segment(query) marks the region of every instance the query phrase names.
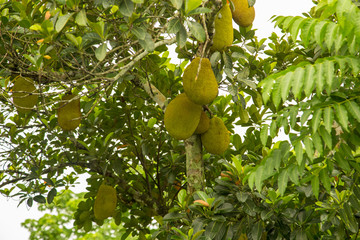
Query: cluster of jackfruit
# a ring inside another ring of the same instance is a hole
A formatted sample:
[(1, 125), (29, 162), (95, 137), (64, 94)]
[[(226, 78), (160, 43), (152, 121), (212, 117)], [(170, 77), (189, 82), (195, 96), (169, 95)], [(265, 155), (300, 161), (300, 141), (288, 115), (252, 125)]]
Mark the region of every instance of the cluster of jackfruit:
[(196, 57), (186, 68), (183, 75), (183, 82), (184, 92), (177, 96), (169, 103), (165, 111), (164, 118), (165, 127), (170, 135), (176, 139), (180, 140), (184, 140), (190, 137), (194, 134), (201, 134), (202, 144), (209, 153), (218, 154), (222, 154), (228, 147), (230, 143), (230, 137), (229, 132), (221, 119), (217, 117), (209, 118), (202, 106), (209, 104), (215, 99), (218, 93), (218, 85), (210, 63), (209, 59)]
[[(20, 76), (17, 76), (14, 80), (14, 84), (12, 88), (12, 97), (13, 103), (19, 113), (29, 113), (34, 107), (38, 103), (38, 99), (39, 93), (35, 85), (35, 83), (32, 79)], [(70, 94), (63, 96), (62, 100), (59, 105), (57, 110), (58, 120), (58, 124), (62, 129), (67, 131), (76, 129), (79, 125), (81, 120), (80, 99), (74, 94)]]
[(255, 10), (253, 6), (249, 8), (248, 0), (231, 0), (232, 4), (232, 7), (228, 4), (223, 5), (222, 7), (216, 15), (215, 18), (213, 44), (211, 48), (214, 51), (223, 51), (226, 47), (231, 46), (234, 38), (233, 31), (232, 20), (234, 20), (238, 25), (242, 27), (246, 27), (250, 26), (253, 22), (255, 17)]

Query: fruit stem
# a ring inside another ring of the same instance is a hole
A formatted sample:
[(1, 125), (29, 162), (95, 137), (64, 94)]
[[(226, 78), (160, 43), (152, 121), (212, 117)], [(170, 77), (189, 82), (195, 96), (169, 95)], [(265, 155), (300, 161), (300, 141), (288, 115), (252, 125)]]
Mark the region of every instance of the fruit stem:
[(192, 194), (196, 191), (204, 189), (204, 165), (202, 157), (202, 147), (200, 135), (194, 135), (189, 138), (185, 140), (186, 162), (187, 185), (187, 190), (188, 194)]

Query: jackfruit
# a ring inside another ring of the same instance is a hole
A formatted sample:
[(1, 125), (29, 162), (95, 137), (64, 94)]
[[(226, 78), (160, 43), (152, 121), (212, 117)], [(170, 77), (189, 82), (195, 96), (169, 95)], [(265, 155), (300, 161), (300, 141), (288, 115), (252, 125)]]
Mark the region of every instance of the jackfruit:
[(78, 98), (73, 100), (71, 100), (77, 96), (74, 94), (64, 95), (63, 97), (59, 107), (57, 111), (58, 119), (58, 123), (60, 127), (64, 130), (68, 130), (67, 131), (76, 129), (79, 125), (81, 121), (80, 99)]
[(195, 131), (195, 134), (202, 134), (206, 132), (209, 128), (210, 124), (210, 119), (204, 111), (202, 111), (201, 114), (199, 123)]
[(30, 112), (33, 107), (37, 104), (38, 100), (38, 96), (37, 94), (38, 92), (32, 79), (26, 78), (19, 76), (18, 76), (13, 80), (15, 81), (14, 85), (12, 89), (12, 94), (13, 102), (17, 109), (19, 113), (26, 113)]
[(230, 133), (221, 119), (215, 116), (211, 119), (210, 120), (210, 125), (208, 131), (201, 135), (202, 144), (209, 153), (220, 155), (221, 154), (229, 147), (230, 141)]
[(242, 27), (246, 27), (250, 26), (253, 22), (255, 17), (255, 11), (254, 7), (249, 7), (248, 2), (248, 0), (232, 0), (232, 1), (234, 5), (234, 9), (230, 10), (232, 11), (232, 17), (235, 22), (240, 26)]
[(164, 117), (164, 121), (165, 127), (169, 134), (176, 139), (183, 140), (188, 138), (193, 135), (195, 130), (199, 124), (202, 108), (202, 106), (196, 104), (189, 100), (186, 94), (184, 93), (179, 95), (169, 103), (165, 111)]
[(94, 206), (94, 212), (95, 218), (99, 220), (103, 220), (113, 215), (114, 214), (117, 202), (117, 196), (116, 191), (113, 187), (108, 185), (102, 184), (99, 188), (95, 199)]
[(211, 48), (214, 51), (221, 51), (225, 48), (232, 45), (233, 39), (234, 39), (233, 30), (232, 19), (232, 15), (229, 4), (225, 4), (219, 11), (215, 17), (215, 28), (214, 26), (215, 31), (213, 39), (213, 44)]
[[(208, 58), (201, 58), (197, 57), (185, 68), (183, 76), (183, 84), (184, 90), (188, 98), (193, 102), (200, 105), (205, 105), (213, 101), (216, 97), (218, 93), (218, 85), (213, 70), (212, 72), (211, 64)], [(200, 68), (198, 67), (200, 63)]]

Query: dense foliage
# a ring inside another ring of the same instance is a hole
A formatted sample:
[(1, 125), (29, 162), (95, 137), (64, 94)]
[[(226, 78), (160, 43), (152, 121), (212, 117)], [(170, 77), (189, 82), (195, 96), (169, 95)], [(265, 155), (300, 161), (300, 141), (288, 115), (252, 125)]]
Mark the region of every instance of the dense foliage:
[[(234, 26), (234, 44), (221, 52), (211, 51), (214, 16), (226, 1), (176, 0), (161, 1), (125, 0), (102, 0), (10, 1), (2, 0), (0, 4), (0, 82), (1, 86), (0, 141), (0, 190), (3, 195), (17, 197), (29, 206), (36, 202), (50, 205), (64, 189), (71, 188), (80, 174), (87, 174), (88, 190), (78, 204), (73, 216), (75, 227), (92, 232), (105, 223), (94, 218), (93, 211), (94, 198), (100, 185), (104, 182), (115, 187), (118, 195), (118, 204), (113, 221), (123, 229), (122, 240), (131, 235), (139, 239), (356, 239), (359, 233), (360, 199), (359, 175), (360, 117), (359, 81), (360, 65), (360, 4), (358, 0), (330, 0), (314, 1), (315, 7), (303, 16), (277, 16), (272, 19), (284, 32), (283, 36), (272, 35), (267, 39), (257, 39), (255, 29)], [(195, 56), (208, 57), (222, 93), (207, 107), (208, 111), (222, 119), (232, 135), (230, 148), (220, 156), (202, 152), (200, 165), (205, 167), (197, 175), (204, 183), (198, 187), (188, 175), (191, 170), (192, 151), (201, 151), (194, 149), (192, 140), (179, 141), (170, 137), (164, 127), (163, 112), (168, 102), (183, 90), (181, 77), (185, 67)], [(35, 109), (28, 113), (19, 113), (12, 101), (12, 88), (15, 77), (19, 75), (33, 79), (37, 84), (39, 101)], [(64, 131), (58, 126), (56, 113), (61, 97), (70, 91), (78, 95), (81, 101), (82, 117), (80, 127), (73, 131)], [(171, 58), (175, 48), (176, 60)], [(33, 222), (32, 227), (41, 228)]]

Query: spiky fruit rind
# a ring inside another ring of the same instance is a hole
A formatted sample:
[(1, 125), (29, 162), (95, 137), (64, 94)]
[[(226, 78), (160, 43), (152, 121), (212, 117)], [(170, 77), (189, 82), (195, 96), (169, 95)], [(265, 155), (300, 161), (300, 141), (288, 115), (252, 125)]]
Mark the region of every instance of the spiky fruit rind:
[(249, 7), (248, 2), (247, 0), (232, 0), (232, 1), (234, 5), (234, 10), (232, 10), (232, 15), (233, 19), (238, 25), (242, 27), (246, 27), (250, 26), (253, 22), (255, 17), (255, 9), (252, 5), (252, 7)]
[(164, 116), (164, 121), (165, 127), (169, 134), (174, 138), (179, 140), (183, 140), (188, 138), (193, 135), (195, 130), (199, 124), (202, 107), (201, 105), (196, 104), (189, 100), (189, 99), (185, 93), (182, 93), (175, 98), (170, 102), (166, 108)]
[(25, 78), (20, 76), (17, 76), (14, 80), (14, 85), (12, 89), (12, 94), (13, 102), (19, 113), (26, 113), (30, 112), (32, 108), (36, 105), (38, 101), (38, 97), (37, 93), (38, 93), (33, 80), (29, 78)]
[(204, 111), (202, 111), (201, 114), (199, 123), (195, 131), (195, 134), (202, 134), (206, 132), (209, 128), (210, 124), (210, 119)]
[[(216, 97), (218, 93), (218, 86), (216, 78), (212, 69), (211, 64), (208, 58), (201, 58), (197, 57), (185, 68), (183, 76), (183, 84), (184, 90), (189, 99), (193, 102), (200, 105), (205, 105), (211, 103)], [(201, 67), (199, 68), (199, 63)]]
[(219, 11), (216, 15), (215, 18), (215, 25), (214, 27), (215, 31), (214, 35), (213, 40), (212, 50), (217, 51), (221, 51), (225, 49), (226, 47), (231, 46), (234, 38), (233, 31), (232, 19), (232, 15), (229, 4), (225, 4)]
[(95, 200), (94, 205), (94, 214), (95, 218), (99, 220), (103, 220), (113, 215), (114, 214), (117, 202), (117, 198), (116, 189), (111, 186), (103, 184), (99, 187)]
[(202, 143), (206, 150), (210, 153), (219, 155), (223, 153), (228, 149), (230, 142), (230, 134), (223, 121), (219, 118), (215, 116), (211, 119), (210, 120), (210, 125), (208, 131), (207, 131), (203, 134), (201, 136)]
[(77, 97), (78, 96), (74, 94), (71, 94), (63, 96), (62, 101), (60, 101), (60, 105), (57, 111), (58, 119), (58, 123), (60, 127), (64, 130), (68, 131), (76, 129), (79, 125), (81, 121), (80, 99), (79, 98), (75, 99), (72, 99)]

